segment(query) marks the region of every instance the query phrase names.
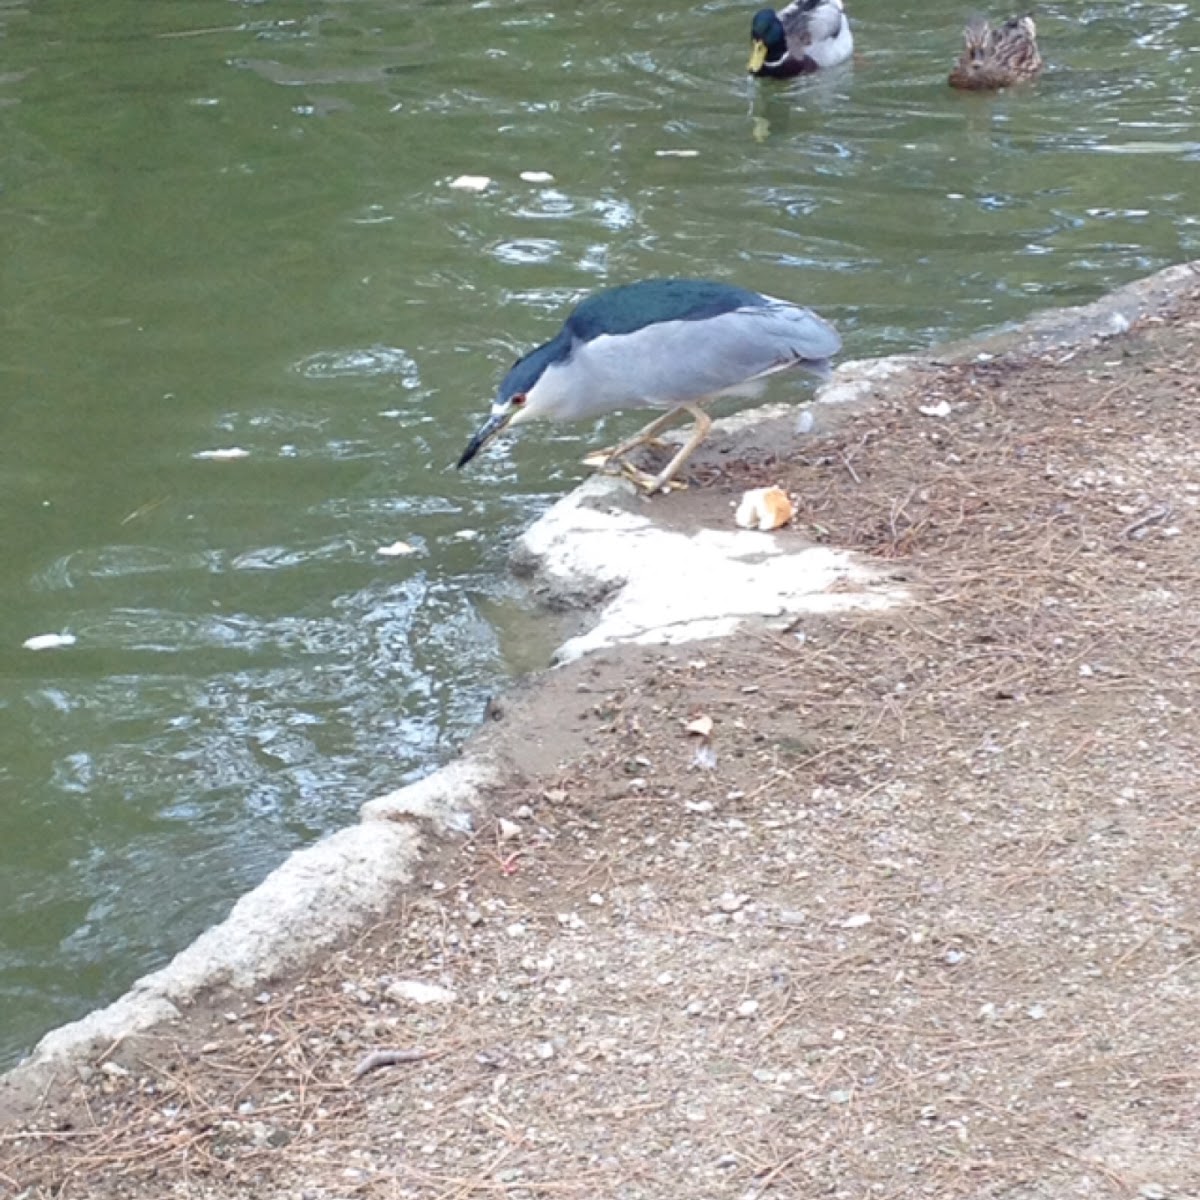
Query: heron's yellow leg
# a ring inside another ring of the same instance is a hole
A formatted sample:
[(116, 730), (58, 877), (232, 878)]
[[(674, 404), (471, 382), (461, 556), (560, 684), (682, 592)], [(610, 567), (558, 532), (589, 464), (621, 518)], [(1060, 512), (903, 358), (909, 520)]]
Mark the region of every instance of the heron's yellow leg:
[(675, 477), (687, 461), (708, 435), (713, 423), (711, 417), (701, 408), (695, 405), (689, 404), (682, 407), (694, 417), (695, 425), (691, 436), (659, 474), (651, 479), (649, 485), (644, 488), (650, 495), (666, 489), (670, 486), (679, 486)]
[(629, 438), (613, 447), (589, 453), (583, 461), (585, 465), (603, 467), (611, 464), (631, 451), (641, 446), (658, 444), (656, 435), (666, 428), (682, 409), (675, 408), (658, 417)]

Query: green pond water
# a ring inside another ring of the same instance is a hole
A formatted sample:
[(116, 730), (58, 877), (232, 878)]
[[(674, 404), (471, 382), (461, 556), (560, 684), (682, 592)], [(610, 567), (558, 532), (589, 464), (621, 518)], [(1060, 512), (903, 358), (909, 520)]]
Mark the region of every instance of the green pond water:
[[(514, 354), (552, 335), (568, 303), (595, 287), (663, 273), (712, 276), (809, 302), (841, 327), (849, 358), (914, 349), (1074, 302), (1200, 252), (1200, 21), (1184, 3), (1039, 3), (1046, 75), (1034, 89), (997, 97), (959, 96), (943, 83), (970, 6), (948, 0), (850, 0), (859, 50), (854, 67), (790, 85), (757, 85), (743, 75), (753, 3), (302, 0), (0, 0), (0, 1066), (17, 1060), (45, 1030), (112, 998), (211, 924), (291, 850), (353, 820), (360, 802), (415, 777), (455, 750), (506, 675), (540, 658), (503, 568), (513, 536), (579, 478), (582, 446), (636, 425), (531, 431), (494, 449), (462, 475), (449, 470)], [(44, 633), (72, 634), (75, 644), (36, 652), (22, 643)], [(448, 186), (464, 173), (493, 180), (482, 193)], [(399, 540), (415, 553), (388, 559), (377, 550)]]

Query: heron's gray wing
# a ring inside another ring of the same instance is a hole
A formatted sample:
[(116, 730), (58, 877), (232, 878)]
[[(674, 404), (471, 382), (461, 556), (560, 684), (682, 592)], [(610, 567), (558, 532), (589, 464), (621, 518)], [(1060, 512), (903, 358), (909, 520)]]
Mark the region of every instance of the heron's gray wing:
[(577, 347), (566, 367), (571, 373), (570, 417), (582, 418), (630, 407), (667, 407), (712, 396), (780, 370), (807, 365), (821, 368), (842, 344), (834, 328), (808, 309), (781, 302), (742, 308), (700, 321), (665, 321), (622, 336), (604, 336)]

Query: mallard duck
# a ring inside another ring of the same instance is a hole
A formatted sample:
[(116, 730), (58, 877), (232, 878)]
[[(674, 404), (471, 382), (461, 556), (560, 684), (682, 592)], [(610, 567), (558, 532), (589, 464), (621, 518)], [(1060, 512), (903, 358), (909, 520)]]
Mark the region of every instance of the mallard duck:
[(994, 90), (1035, 78), (1044, 65), (1036, 43), (1036, 26), (1031, 15), (1011, 18), (994, 30), (986, 19), (980, 18), (969, 23), (964, 31), (965, 49), (949, 77), (950, 86), (967, 90)]
[(812, 72), (846, 62), (853, 54), (853, 38), (842, 0), (794, 0), (779, 12), (769, 8), (758, 11), (752, 21), (752, 51), (747, 69), (754, 75), (781, 78)]

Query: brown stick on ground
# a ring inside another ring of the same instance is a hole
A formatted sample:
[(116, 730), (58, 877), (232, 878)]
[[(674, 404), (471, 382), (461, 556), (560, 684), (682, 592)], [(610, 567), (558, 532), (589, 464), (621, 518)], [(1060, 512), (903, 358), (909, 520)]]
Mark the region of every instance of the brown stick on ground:
[(422, 1061), (434, 1056), (434, 1051), (417, 1048), (384, 1048), (369, 1053), (362, 1058), (355, 1067), (352, 1077), (356, 1080), (373, 1071), (384, 1067)]

